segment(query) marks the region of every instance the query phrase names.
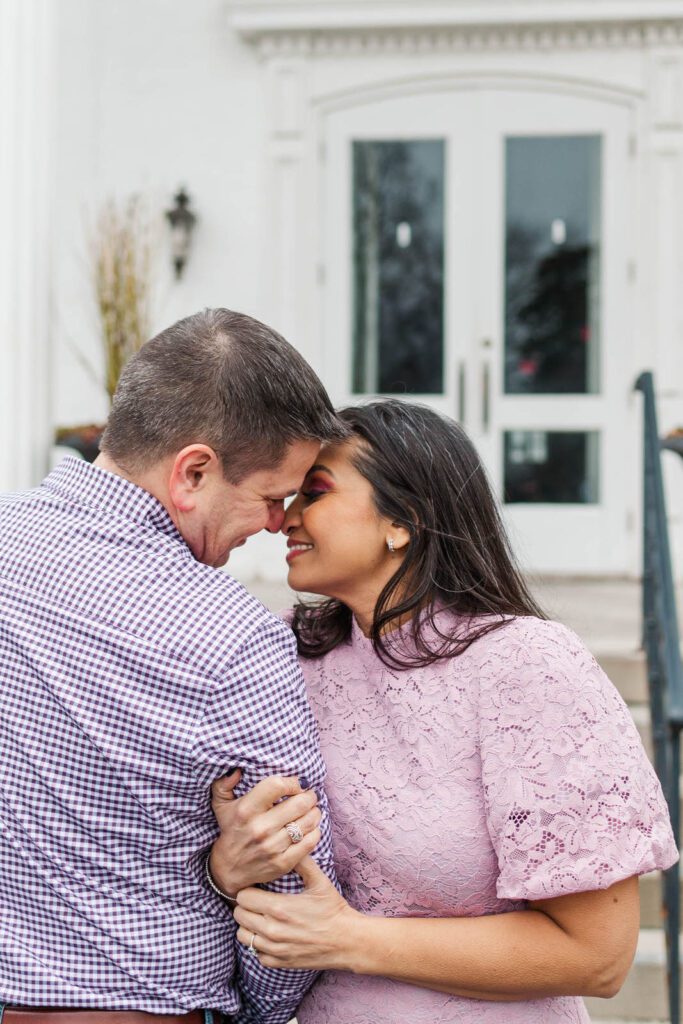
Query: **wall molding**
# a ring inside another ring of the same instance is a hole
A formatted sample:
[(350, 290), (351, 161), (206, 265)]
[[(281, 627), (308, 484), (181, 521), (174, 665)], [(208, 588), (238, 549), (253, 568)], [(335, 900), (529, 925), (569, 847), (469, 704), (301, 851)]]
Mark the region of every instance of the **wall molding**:
[(504, 5), (481, 0), (476, 5), (466, 2), (435, 3), (422, 5), (390, 4), (368, 0), (361, 7), (356, 3), (316, 3), (231, 3), (229, 10), (230, 26), (265, 59), (296, 56), (347, 56), (387, 54), (423, 54), (482, 51), (675, 47), (683, 44), (683, 4), (678, 0), (641, 2), (593, 0), (589, 3), (557, 0), (551, 17), (546, 4), (531, 2)]
[(50, 420), (50, 216), (52, 195), (51, 150), (54, 128), (55, 0), (1, 0), (0, 5), (0, 117), (6, 142), (0, 149), (0, 319), (0, 359), (3, 369), (0, 382), (0, 490), (18, 490), (35, 486), (47, 472), (52, 430)]

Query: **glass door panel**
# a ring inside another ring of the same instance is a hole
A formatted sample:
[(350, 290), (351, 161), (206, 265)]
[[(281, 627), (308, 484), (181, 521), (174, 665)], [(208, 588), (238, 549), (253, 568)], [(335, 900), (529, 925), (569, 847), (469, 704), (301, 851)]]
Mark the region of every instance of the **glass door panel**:
[[(624, 340), (628, 335), (628, 277), (629, 111), (609, 103), (575, 95), (493, 90), (482, 98), (479, 162), (486, 170), (482, 188), (491, 201), (481, 204), (482, 250), (489, 255), (478, 262), (481, 286), (479, 338), (490, 339), (490, 347), (479, 355), (493, 381), (475, 440), (486, 461), (523, 566), (538, 572), (622, 572), (627, 560), (627, 517), (623, 457), (630, 381), (625, 380)], [(484, 298), (499, 296), (497, 317)]]
[(596, 394), (599, 390), (599, 372), (601, 185), (601, 136), (568, 136), (507, 137), (506, 146), (505, 392), (509, 394)]
[(568, 431), (515, 430), (504, 432), (504, 485), (503, 496), (505, 503), (596, 504), (599, 500), (599, 433), (594, 431), (586, 432)]
[(358, 394), (442, 394), (444, 387), (444, 140), (404, 140), (353, 140), (353, 393)]
[(331, 112), (325, 118), (323, 262), (323, 378), (336, 404), (355, 403), (360, 395), (409, 395), (462, 422), (482, 456), (523, 567), (538, 572), (620, 572), (627, 566), (629, 506), (636, 494), (626, 490), (627, 405), (632, 386), (623, 354), (631, 321), (627, 265), (633, 254), (626, 213), (630, 210), (629, 109), (609, 102), (557, 90), (482, 87), (386, 98)]
[(321, 262), (324, 267), (323, 333), (324, 343), (321, 374), (336, 405), (354, 404), (360, 396), (387, 395), (412, 396), (451, 416), (467, 406), (472, 380), (463, 369), (472, 335), (471, 268), (475, 216), (471, 199), (477, 171), (467, 147), (475, 114), (469, 96), (452, 91), (387, 98), (331, 112), (324, 119), (323, 191), (325, 214), (320, 240)]

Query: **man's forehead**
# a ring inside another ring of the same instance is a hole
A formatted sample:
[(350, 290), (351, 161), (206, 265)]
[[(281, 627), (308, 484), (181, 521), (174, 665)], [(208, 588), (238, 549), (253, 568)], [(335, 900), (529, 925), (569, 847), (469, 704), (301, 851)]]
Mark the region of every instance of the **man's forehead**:
[(262, 471), (259, 475), (261, 485), (288, 493), (295, 493), (302, 481), (309, 468), (315, 463), (321, 447), (319, 443), (314, 441), (301, 441), (291, 445), (282, 461), (277, 466)]

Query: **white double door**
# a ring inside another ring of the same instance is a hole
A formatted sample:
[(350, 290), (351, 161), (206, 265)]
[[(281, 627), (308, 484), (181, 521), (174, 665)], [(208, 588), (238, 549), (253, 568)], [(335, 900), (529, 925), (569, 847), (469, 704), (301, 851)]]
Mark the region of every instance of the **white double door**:
[(630, 507), (636, 488), (627, 477), (636, 470), (625, 450), (629, 440), (632, 237), (631, 127), (629, 110), (600, 100), (556, 92), (482, 87), (386, 98), (327, 114), (324, 125), (322, 249), (324, 266), (323, 376), (336, 404), (354, 404), (374, 395), (391, 394), (426, 403), (462, 422), (484, 460), (522, 566), (535, 572), (612, 573), (628, 570), (634, 544)]

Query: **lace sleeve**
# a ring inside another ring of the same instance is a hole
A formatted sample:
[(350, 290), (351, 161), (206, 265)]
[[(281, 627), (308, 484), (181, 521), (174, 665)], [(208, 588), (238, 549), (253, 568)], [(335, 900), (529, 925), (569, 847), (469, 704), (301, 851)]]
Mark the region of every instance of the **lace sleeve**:
[(624, 702), (588, 651), (573, 633), (557, 623), (522, 617), (492, 635), (480, 671), (480, 745), (487, 824), (500, 866), (496, 892), (500, 898), (540, 899), (607, 887), (620, 879), (672, 865), (678, 857), (661, 788)]

